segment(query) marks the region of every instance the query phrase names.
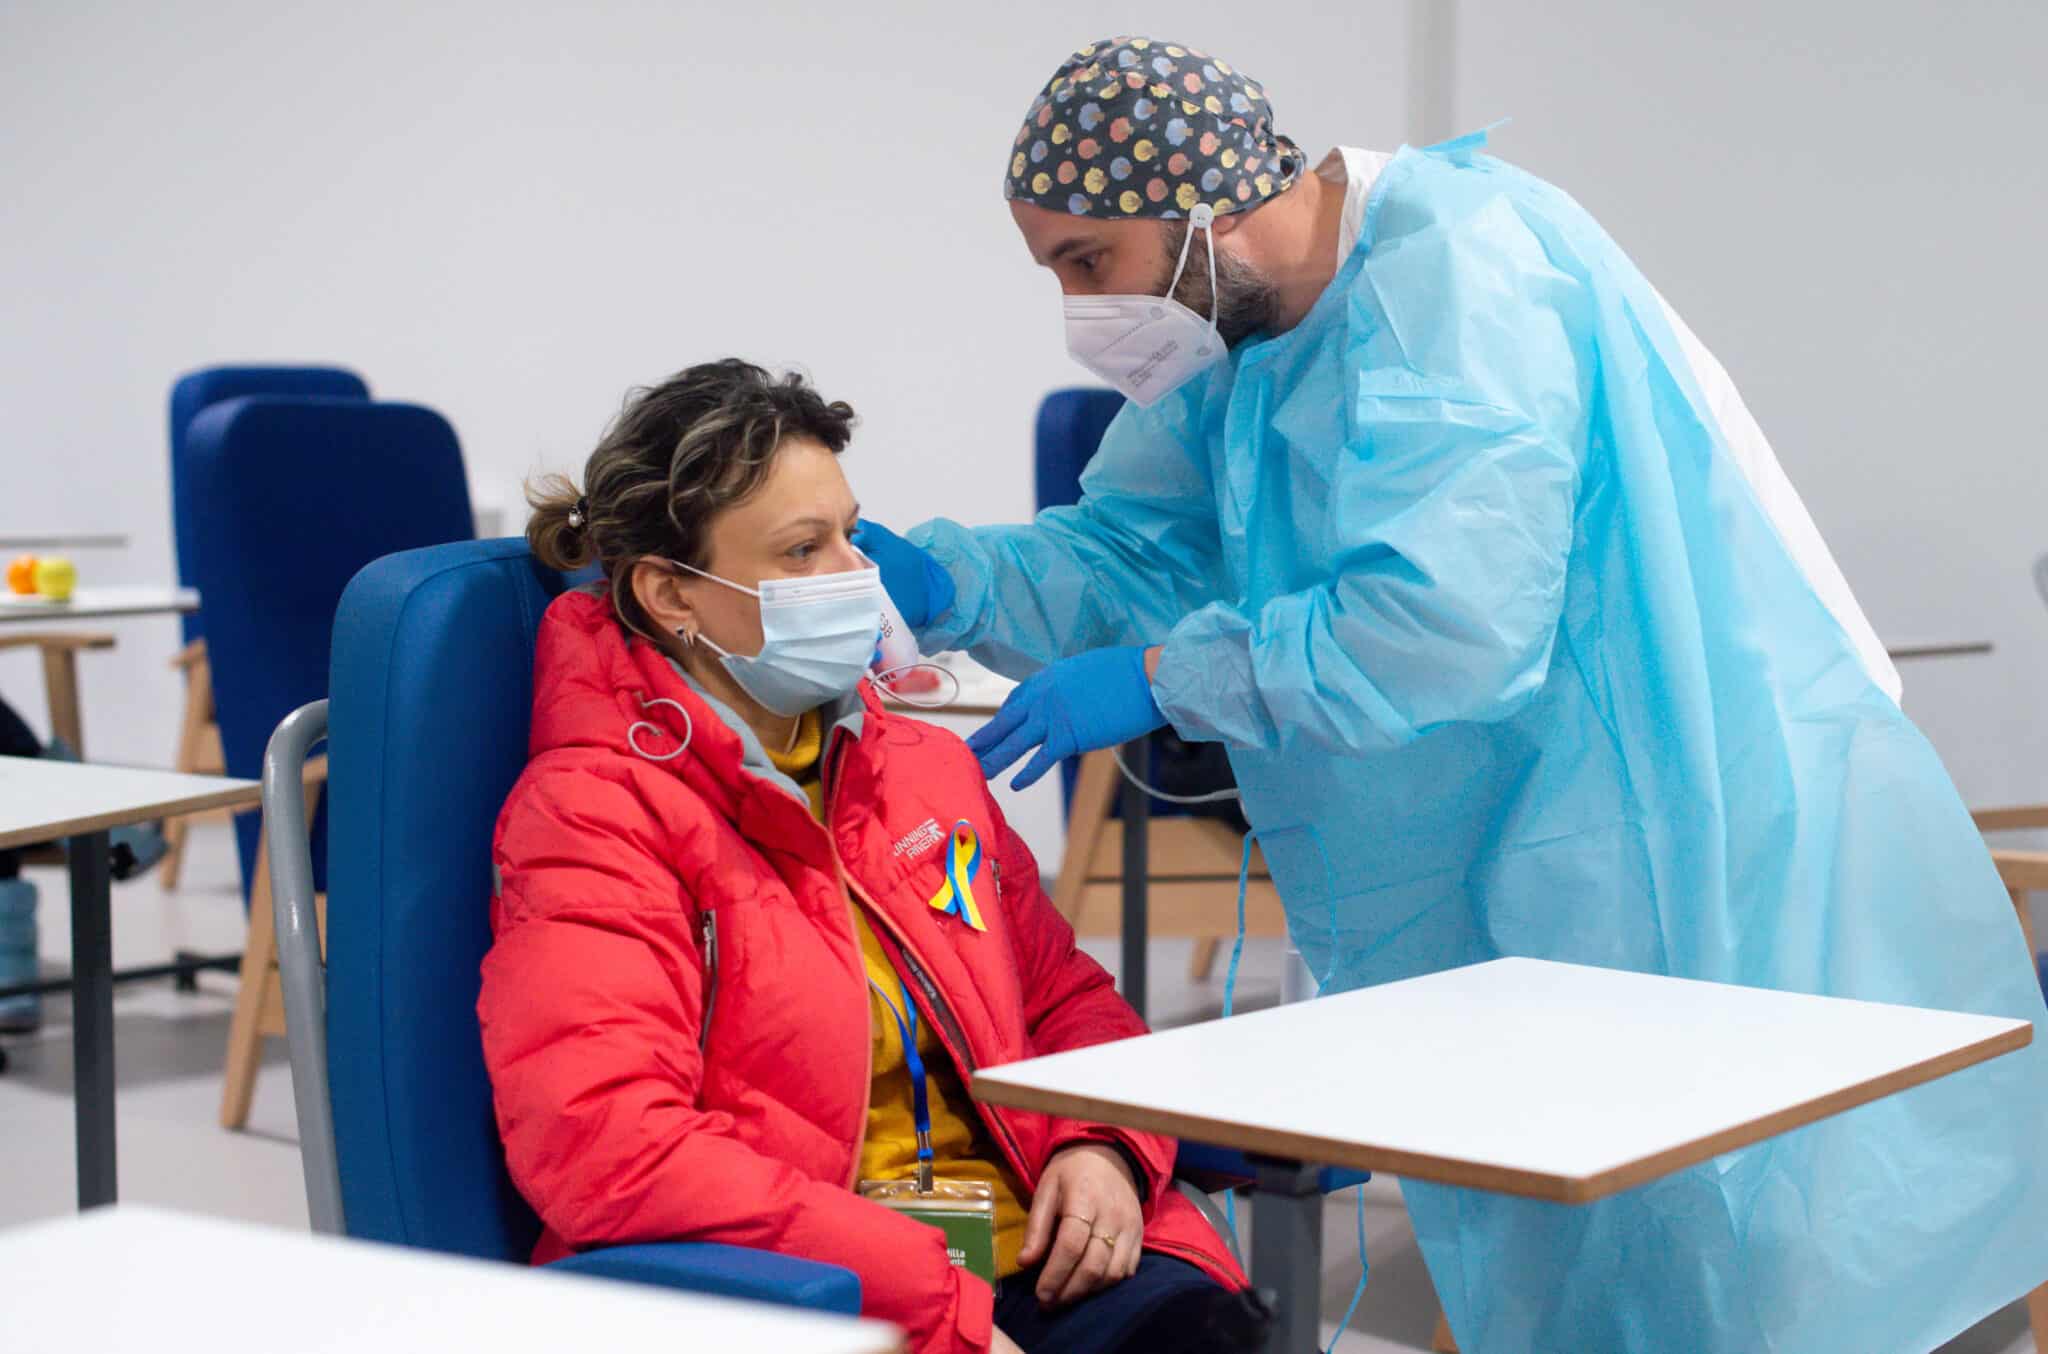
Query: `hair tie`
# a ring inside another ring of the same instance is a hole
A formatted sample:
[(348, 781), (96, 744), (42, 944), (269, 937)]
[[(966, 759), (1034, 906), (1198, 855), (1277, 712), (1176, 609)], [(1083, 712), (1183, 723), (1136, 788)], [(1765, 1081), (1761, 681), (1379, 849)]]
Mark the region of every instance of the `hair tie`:
[(587, 524), (588, 504), (587, 497), (580, 496), (570, 510), (567, 517), (567, 525), (573, 530), (580, 530)]

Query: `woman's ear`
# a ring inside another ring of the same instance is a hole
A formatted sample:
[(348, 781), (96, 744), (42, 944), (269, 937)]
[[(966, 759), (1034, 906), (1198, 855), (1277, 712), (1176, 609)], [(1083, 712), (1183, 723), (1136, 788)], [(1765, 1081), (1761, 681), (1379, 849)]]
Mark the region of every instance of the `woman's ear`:
[(661, 634), (672, 636), (683, 630), (694, 637), (699, 625), (697, 612), (675, 570), (657, 561), (643, 559), (633, 564), (630, 585), (642, 612)]

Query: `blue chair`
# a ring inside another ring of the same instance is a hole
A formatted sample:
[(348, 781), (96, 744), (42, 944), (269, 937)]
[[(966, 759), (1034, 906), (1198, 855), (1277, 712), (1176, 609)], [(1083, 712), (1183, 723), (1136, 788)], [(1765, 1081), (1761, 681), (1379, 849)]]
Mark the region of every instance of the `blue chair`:
[[(186, 471), (187, 434), (193, 420), (207, 407), (232, 399), (254, 396), (302, 397), (367, 400), (370, 394), (366, 382), (352, 370), (323, 366), (219, 366), (192, 371), (173, 383), (169, 404), (169, 440), (174, 542), (180, 586), (198, 587), (193, 573), (198, 538), (218, 522), (219, 507), (195, 492)], [(183, 617), (183, 638), (188, 644), (202, 636), (201, 615), (190, 612)]]
[[(520, 1263), (531, 1253), (540, 1225), (506, 1174), (476, 1018), (481, 963), (490, 944), (491, 840), (498, 811), (527, 760), (534, 644), (543, 611), (570, 580), (536, 564), (520, 539), (460, 543), (406, 552), (370, 564), (347, 588), (335, 617), (330, 698), (297, 710), (278, 727), (264, 765), (265, 819), (274, 841), (276, 927), (310, 1216), (317, 1231)], [(706, 1243), (667, 1243), (587, 1251), (550, 1267), (848, 1313), (859, 1308), (859, 1280), (845, 1269), (765, 1252)], [(1284, 1272), (1320, 1276), (1320, 1194), (1364, 1181), (1363, 1172), (1292, 1170), (1263, 1255)], [(327, 788), (334, 853), (323, 963), (301, 773), (314, 746), (331, 735)], [(1176, 1163), (1182, 1190), (1229, 1236), (1207, 1191), (1273, 1184), (1273, 1170), (1231, 1150), (1188, 1143)]]
[[(472, 520), (460, 449), (447, 421), (423, 407), (360, 400), (257, 396), (215, 403), (194, 417), (186, 433), (184, 479), (188, 493), (208, 505), (209, 524), (193, 541), (192, 577), (200, 588), (208, 652), (226, 771), (236, 777), (257, 778), (270, 733), (288, 712), (326, 694), (333, 618), (345, 585), (366, 563), (397, 550), (469, 538)], [(242, 963), (243, 985), (229, 1047), (221, 1121), (231, 1129), (244, 1123), (260, 1056), (263, 1027), (271, 954), (267, 904), (254, 916)], [(245, 896), (256, 887), (260, 817), (252, 812), (235, 820)], [(315, 847), (316, 877), (324, 876), (324, 848)]]
[[(276, 860), (280, 952), (311, 1217), (318, 1231), (518, 1263), (526, 1262), (540, 1225), (505, 1173), (476, 1016), (481, 962), (490, 943), (491, 839), (497, 813), (527, 759), (535, 630), (565, 579), (535, 564), (521, 540), (497, 540), (408, 551), (373, 563), (350, 582), (334, 620), (330, 698), (284, 723), (266, 771), (266, 810), (279, 851)], [(859, 1280), (841, 1268), (742, 1247), (678, 1242), (620, 1247), (569, 1256), (551, 1268), (846, 1313), (860, 1309)], [(299, 767), (331, 716), (328, 795), (333, 854), (325, 972), (320, 963)]]
[[(186, 433), (193, 419), (209, 405), (244, 396), (265, 395), (368, 399), (368, 387), (361, 377), (346, 369), (322, 366), (221, 366), (189, 372), (174, 383), (169, 400), (169, 461), (175, 555), (180, 586), (194, 587), (195, 541), (213, 522), (206, 499), (193, 494), (185, 467)], [(181, 615), (183, 645), (172, 666), (183, 675), (185, 693), (173, 769), (196, 774), (219, 774), (224, 768), (219, 753), (219, 739), (200, 613), (191, 612)], [(163, 824), (167, 850), (158, 870), (164, 889), (176, 890), (181, 873), (190, 819), (172, 819)]]

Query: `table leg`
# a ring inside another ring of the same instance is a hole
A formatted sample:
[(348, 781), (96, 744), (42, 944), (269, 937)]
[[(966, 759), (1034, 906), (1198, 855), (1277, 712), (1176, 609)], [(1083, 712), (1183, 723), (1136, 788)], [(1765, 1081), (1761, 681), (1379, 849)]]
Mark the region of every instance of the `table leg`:
[[(1149, 795), (1125, 777), (1120, 802), (1123, 828), (1121, 873), (1122, 895), (1120, 988), (1125, 999), (1141, 1018), (1146, 1014), (1147, 978), (1149, 839)], [(1142, 777), (1149, 766), (1149, 740), (1141, 737), (1123, 745), (1121, 753), (1125, 766)]]
[(1318, 1168), (1292, 1161), (1252, 1157), (1257, 1173), (1252, 1203), (1252, 1279), (1254, 1286), (1276, 1295), (1276, 1317), (1267, 1346), (1269, 1354), (1310, 1354), (1320, 1348), (1320, 1319), (1323, 1199)]
[(46, 694), (53, 736), (64, 741), (73, 757), (83, 760), (82, 720), (78, 683), (76, 652), (74, 648), (52, 644), (43, 648)]
[(117, 1197), (110, 898), (109, 838), (105, 830), (73, 836), (67, 843), (70, 870), (77, 1182), (80, 1209), (114, 1203)]

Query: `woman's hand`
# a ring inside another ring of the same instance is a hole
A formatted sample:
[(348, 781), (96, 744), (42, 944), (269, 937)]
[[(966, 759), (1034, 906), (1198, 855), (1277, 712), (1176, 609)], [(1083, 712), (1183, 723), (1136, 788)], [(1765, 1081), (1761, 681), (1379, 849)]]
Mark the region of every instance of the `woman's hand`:
[(992, 1334), (988, 1354), (1024, 1354), (1023, 1350), (998, 1327), (992, 1327)]
[(1141, 1259), (1143, 1220), (1134, 1181), (1123, 1158), (1113, 1148), (1097, 1143), (1081, 1143), (1062, 1149), (1049, 1161), (1035, 1193), (1019, 1258), (1026, 1267), (1044, 1262), (1035, 1293), (1045, 1307), (1064, 1305), (1120, 1282), (1134, 1273)]

